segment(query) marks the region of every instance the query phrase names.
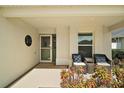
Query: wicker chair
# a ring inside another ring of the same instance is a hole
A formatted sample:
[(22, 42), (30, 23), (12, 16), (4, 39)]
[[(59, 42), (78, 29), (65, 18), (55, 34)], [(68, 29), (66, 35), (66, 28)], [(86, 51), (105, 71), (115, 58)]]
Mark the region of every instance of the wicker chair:
[(111, 60), (109, 59), (108, 58), (105, 54), (94, 54), (94, 62), (96, 65), (107, 66), (111, 66)]
[(88, 67), (86, 59), (84, 58), (85, 57), (80, 54), (72, 54), (72, 58), (73, 62), (72, 61), (72, 66), (78, 67), (79, 66), (83, 66), (85, 69), (85, 73), (89, 72), (88, 71)]

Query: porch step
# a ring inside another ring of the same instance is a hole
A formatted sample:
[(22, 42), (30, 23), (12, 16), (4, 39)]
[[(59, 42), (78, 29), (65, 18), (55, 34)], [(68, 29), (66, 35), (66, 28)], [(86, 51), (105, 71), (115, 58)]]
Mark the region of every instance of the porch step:
[(34, 68), (42, 68), (40, 69), (44, 68), (51, 69), (51, 68), (56, 69), (64, 69), (68, 68), (68, 65), (56, 65), (53, 63), (40, 63)]

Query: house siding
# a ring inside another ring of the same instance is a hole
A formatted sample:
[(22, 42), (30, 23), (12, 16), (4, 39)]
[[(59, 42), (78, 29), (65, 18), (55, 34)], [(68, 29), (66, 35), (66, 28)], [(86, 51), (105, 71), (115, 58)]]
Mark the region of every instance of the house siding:
[(71, 67), (72, 63), (72, 54), (74, 53), (78, 53), (78, 33), (93, 33), (93, 54), (96, 53), (102, 53), (106, 54), (111, 60), (111, 33), (108, 29), (107, 27), (103, 26), (88, 26), (90, 27), (86, 26), (82, 27), (71, 25), (73, 26), (57, 26), (53, 31), (53, 28), (49, 29), (49, 32), (47, 27), (45, 31), (45, 28), (44, 30), (40, 30), (40, 34), (49, 34), (53, 33), (55, 34), (56, 32), (57, 40), (57, 50), (56, 61), (56, 65), (70, 65)]
[[(38, 47), (39, 43), (39, 36), (37, 31), (33, 28), (27, 24), (26, 25), (23, 21), (13, 18), (15, 19), (8, 19), (1, 17), (0, 18), (0, 53), (1, 51), (0, 56), (0, 87), (4, 87), (6, 86), (23, 74), (39, 62), (39, 51)], [(32, 45), (29, 47), (28, 48), (25, 44), (25, 36), (27, 35), (31, 35), (32, 39)]]

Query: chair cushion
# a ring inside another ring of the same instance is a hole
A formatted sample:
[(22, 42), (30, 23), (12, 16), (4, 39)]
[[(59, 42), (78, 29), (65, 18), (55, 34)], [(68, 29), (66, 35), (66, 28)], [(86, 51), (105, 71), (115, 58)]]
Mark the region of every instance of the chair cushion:
[(79, 63), (75, 62), (74, 61), (74, 65), (80, 65), (85, 66), (86, 64), (82, 62)]
[(76, 62), (80, 63), (82, 61), (81, 56), (82, 55), (73, 55), (73, 61)]
[(106, 61), (106, 58), (103, 56), (97, 56), (96, 58), (96, 62), (103, 63), (107, 62)]
[(110, 64), (109, 64), (105, 62), (106, 63), (97, 63), (97, 65), (104, 66), (110, 66)]

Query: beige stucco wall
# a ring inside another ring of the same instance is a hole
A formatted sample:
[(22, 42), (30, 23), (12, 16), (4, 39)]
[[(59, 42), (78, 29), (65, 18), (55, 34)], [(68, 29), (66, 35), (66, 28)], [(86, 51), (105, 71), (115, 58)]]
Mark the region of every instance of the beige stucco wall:
[(103, 43), (104, 41), (103, 46), (103, 51), (104, 49), (103, 53), (106, 54), (109, 59), (112, 60), (112, 34), (108, 27), (104, 26), (103, 27)]
[[(39, 36), (37, 31), (35, 31), (35, 29), (27, 24), (26, 25), (23, 21), (16, 19), (6, 19), (2, 17), (0, 17), (0, 87), (4, 87), (10, 83), (24, 73), (39, 62), (39, 51), (38, 47), (39, 43)], [(29, 47), (26, 46), (24, 40), (25, 42), (25, 37), (27, 34), (32, 36), (32, 41), (33, 41), (31, 46)]]

